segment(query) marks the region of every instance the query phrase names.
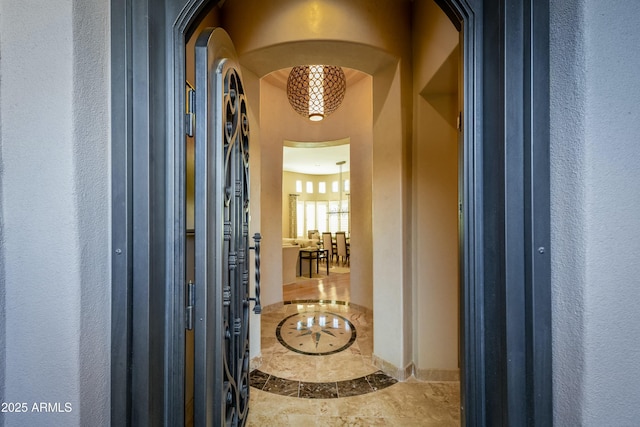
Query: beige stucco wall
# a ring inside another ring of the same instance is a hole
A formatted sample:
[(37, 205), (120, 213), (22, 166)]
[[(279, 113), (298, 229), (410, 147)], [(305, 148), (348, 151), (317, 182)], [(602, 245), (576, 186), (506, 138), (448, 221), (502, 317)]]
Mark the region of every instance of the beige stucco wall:
[(351, 296), (353, 301), (365, 307), (372, 307), (373, 264), (372, 191), (372, 157), (373, 147), (372, 112), (371, 108), (372, 100), (372, 77), (366, 77), (351, 88), (351, 96), (345, 106), (351, 111), (358, 111), (357, 115), (352, 116), (349, 123), (344, 124), (350, 129), (350, 164), (349, 177), (350, 181), (351, 249)]
[[(448, 18), (434, 2), (415, 2), (413, 18), (414, 38), (413, 76), (414, 88), (413, 193), (412, 219), (414, 240), (412, 244), (414, 311), (415, 332), (414, 361), (419, 376), (429, 377), (430, 370), (458, 371), (458, 301), (459, 295), (458, 262), (458, 134), (454, 124), (457, 108), (457, 60), (452, 64), (446, 60), (451, 56), (456, 58), (459, 34)], [(442, 79), (442, 73), (450, 74), (450, 80)]]
[[(251, 245), (255, 244), (253, 237), (256, 233), (262, 234), (262, 224), (261, 205), (262, 187), (261, 172), (262, 168), (261, 155), (262, 151), (261, 140), (261, 130), (259, 124), (261, 105), (260, 79), (250, 70), (242, 68), (242, 75), (247, 101), (247, 110), (249, 122), (250, 136), (249, 157), (250, 179), (250, 226), (249, 233)], [(261, 354), (260, 338), (261, 322), (261, 316), (250, 310), (250, 352), (252, 358)], [(256, 289), (255, 274), (250, 274), (250, 291), (251, 297), (255, 297)], [(265, 252), (262, 248), (264, 236), (261, 237), (260, 269), (264, 267), (263, 259)], [(255, 251), (251, 250), (250, 255), (250, 264), (252, 271), (255, 264)], [(264, 301), (260, 302), (264, 306)]]

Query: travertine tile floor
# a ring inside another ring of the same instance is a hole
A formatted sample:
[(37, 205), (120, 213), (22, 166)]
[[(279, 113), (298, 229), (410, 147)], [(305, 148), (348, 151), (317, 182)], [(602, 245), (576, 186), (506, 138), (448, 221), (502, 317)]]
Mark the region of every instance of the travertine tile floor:
[(332, 399), (304, 399), (277, 395), (255, 389), (251, 389), (250, 408), (247, 426), (324, 426), (328, 427), (341, 426), (396, 426), (400, 427), (417, 426), (459, 426), (458, 406), (449, 398), (457, 394), (457, 385), (443, 383), (421, 383), (409, 381), (397, 384), (372, 394)]
[[(348, 273), (320, 277), (285, 286), (285, 304), (266, 308), (262, 316), (262, 365), (253, 373), (250, 394), (250, 409), (247, 426), (459, 426), (459, 382), (421, 382), (414, 379), (398, 382), (379, 371), (371, 362), (373, 346), (373, 313), (348, 303)], [(344, 298), (337, 303), (333, 302), (337, 296)]]

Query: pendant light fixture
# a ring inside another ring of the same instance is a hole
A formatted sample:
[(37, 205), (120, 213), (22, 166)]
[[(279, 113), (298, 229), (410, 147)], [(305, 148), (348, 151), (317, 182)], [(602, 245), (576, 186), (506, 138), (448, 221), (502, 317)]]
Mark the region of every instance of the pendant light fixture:
[(322, 65), (293, 66), (287, 81), (287, 97), (293, 109), (303, 116), (313, 121), (319, 121), (335, 111), (343, 100), (346, 89), (346, 82), (345, 75), (341, 67)]

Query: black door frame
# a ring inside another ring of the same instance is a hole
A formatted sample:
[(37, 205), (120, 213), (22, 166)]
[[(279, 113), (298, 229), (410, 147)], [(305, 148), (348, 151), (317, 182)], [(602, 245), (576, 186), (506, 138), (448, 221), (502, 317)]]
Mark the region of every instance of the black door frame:
[[(552, 425), (549, 132), (549, 0), (436, 0), (463, 34), (465, 108), (463, 117), (465, 154), (463, 209), (464, 227), (463, 288), (461, 298), (463, 425)], [(187, 28), (204, 8), (204, 0), (111, 0), (112, 81), (112, 243), (113, 247), (112, 286), (111, 425), (180, 425), (184, 374), (181, 370), (184, 349), (173, 345), (184, 331), (179, 316), (183, 295), (184, 264), (173, 262), (184, 255), (184, 210), (176, 203), (184, 198), (184, 149), (184, 47)]]

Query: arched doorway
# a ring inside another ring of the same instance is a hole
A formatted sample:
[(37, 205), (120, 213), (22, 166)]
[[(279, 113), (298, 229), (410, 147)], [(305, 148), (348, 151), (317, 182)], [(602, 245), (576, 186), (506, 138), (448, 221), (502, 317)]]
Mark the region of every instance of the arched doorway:
[[(465, 106), (462, 123), (466, 128), (464, 180), (466, 187), (463, 208), (465, 217), (462, 308), (464, 419), (470, 424), (520, 424), (527, 420), (542, 424), (551, 424), (550, 328), (548, 130), (548, 2), (540, 2), (484, 0), (470, 5), (465, 1), (439, 2), (459, 24), (464, 38)], [(114, 259), (113, 276), (112, 422), (119, 424), (173, 423), (180, 393), (179, 351), (174, 351), (172, 341), (180, 336), (184, 270), (175, 260), (181, 258), (185, 240), (176, 224), (183, 220), (175, 202), (180, 198), (181, 179), (179, 142), (184, 132), (184, 77), (180, 71), (184, 58), (184, 39), (189, 25), (203, 8), (205, 3), (168, 0), (160, 7), (122, 0), (112, 3), (113, 65), (113, 245), (125, 249), (124, 256)]]

